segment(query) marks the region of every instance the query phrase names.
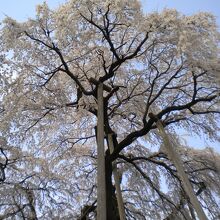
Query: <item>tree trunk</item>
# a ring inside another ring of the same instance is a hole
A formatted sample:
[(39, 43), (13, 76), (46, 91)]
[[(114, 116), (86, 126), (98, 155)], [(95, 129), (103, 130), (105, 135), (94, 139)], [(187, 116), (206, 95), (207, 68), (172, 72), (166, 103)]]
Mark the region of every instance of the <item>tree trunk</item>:
[[(117, 203), (120, 219), (120, 220), (124, 220), (126, 219), (125, 215), (125, 211), (124, 206), (123, 199), (121, 191), (119, 176), (117, 170), (117, 165), (116, 161), (113, 161), (112, 163), (113, 173), (115, 185), (116, 193)], [(113, 134), (108, 134), (107, 138), (108, 140), (108, 144), (111, 155), (112, 154), (114, 150), (113, 138)]]
[(106, 160), (105, 159), (106, 164), (105, 169), (106, 167), (106, 173), (105, 171), (106, 177), (106, 195), (107, 213), (107, 220), (120, 220), (116, 197), (115, 188), (112, 183), (112, 164), (109, 158), (109, 151), (107, 151)]

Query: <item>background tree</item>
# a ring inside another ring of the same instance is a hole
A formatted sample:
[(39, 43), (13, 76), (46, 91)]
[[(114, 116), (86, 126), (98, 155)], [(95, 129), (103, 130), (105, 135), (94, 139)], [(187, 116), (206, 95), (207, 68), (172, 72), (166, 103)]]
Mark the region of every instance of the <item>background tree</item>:
[(167, 9), (160, 13), (143, 14), (141, 10), (139, 1), (90, 1), (70, 0), (56, 10), (50, 10), (46, 3), (38, 6), (36, 18), (20, 24), (11, 18), (4, 19), (0, 35), (1, 59), (1, 118), (0, 133), (5, 141), (1, 143), (1, 198), (5, 198), (0, 205), (2, 219), (13, 216), (36, 219), (74, 219), (82, 217), (86, 213), (91, 219), (95, 219), (96, 197), (96, 156), (97, 151), (95, 129), (97, 121), (97, 86), (90, 82), (92, 77), (110, 87), (112, 91), (104, 93), (105, 134), (113, 134), (114, 152), (110, 154), (106, 143), (106, 170), (108, 219), (119, 219), (118, 215), (114, 184), (112, 180), (112, 162), (116, 160), (121, 176), (121, 185), (127, 219), (154, 219), (195, 218), (195, 213), (183, 189), (175, 168), (165, 152), (154, 121), (148, 114), (153, 113), (163, 124), (178, 147), (187, 173), (199, 200), (210, 219), (216, 219), (219, 215), (219, 165), (220, 155), (210, 149), (196, 150), (183, 145), (178, 135), (178, 128), (189, 130), (193, 135), (203, 133), (213, 140), (218, 140), (219, 118), (219, 86), (215, 81), (216, 73), (219, 73), (219, 36), (214, 17), (206, 12), (191, 16), (184, 16), (173, 10)]

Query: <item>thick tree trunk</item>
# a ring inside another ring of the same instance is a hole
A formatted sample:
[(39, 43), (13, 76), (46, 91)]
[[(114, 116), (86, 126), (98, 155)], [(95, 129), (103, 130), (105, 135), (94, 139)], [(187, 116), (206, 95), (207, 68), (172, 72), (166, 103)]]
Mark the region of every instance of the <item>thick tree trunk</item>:
[(106, 160), (105, 159), (106, 164), (105, 169), (106, 167), (106, 173), (105, 171), (106, 177), (106, 195), (107, 213), (107, 220), (120, 220), (118, 209), (116, 196), (115, 192), (115, 188), (112, 183), (112, 164), (109, 158), (109, 151), (107, 151)]
[[(121, 191), (119, 176), (117, 170), (117, 165), (116, 161), (113, 161), (112, 164), (114, 180), (115, 184), (116, 194), (118, 208), (120, 219), (120, 220), (124, 220), (126, 219), (125, 215), (125, 211), (124, 206), (123, 199)], [(108, 137), (108, 144), (110, 152), (111, 153), (113, 153), (114, 149), (113, 138), (113, 134), (108, 134), (107, 139)]]

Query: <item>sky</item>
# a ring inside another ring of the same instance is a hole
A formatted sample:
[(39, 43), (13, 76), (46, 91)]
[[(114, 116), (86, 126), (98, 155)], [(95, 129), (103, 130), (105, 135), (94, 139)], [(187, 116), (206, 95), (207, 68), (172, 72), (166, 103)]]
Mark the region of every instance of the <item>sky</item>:
[[(220, 31), (220, 0), (141, 0), (143, 6), (144, 12), (160, 11), (164, 8), (174, 8), (184, 14), (189, 15), (199, 12), (204, 11), (213, 13), (216, 17), (218, 26)], [(34, 17), (35, 13), (35, 6), (45, 1), (45, 0), (0, 0), (0, 22), (5, 16), (9, 16), (19, 21), (24, 21), (30, 17)], [(188, 143), (192, 146), (199, 143), (201, 146), (210, 145), (214, 146), (215, 149), (220, 152), (219, 143), (210, 143), (203, 137), (194, 137), (193, 139), (189, 138), (187, 134), (185, 136)], [(66, 0), (46, 0), (47, 4), (53, 9), (66, 2)]]
[(197, 12), (205, 11), (206, 12), (210, 12), (216, 16), (219, 25), (220, 27), (220, 0), (141, 0), (144, 10), (149, 12), (150, 11), (160, 11), (164, 8), (174, 8), (184, 14), (189, 15), (193, 14)]
[[(144, 10), (148, 12), (153, 11), (160, 11), (164, 8), (174, 8), (183, 13), (189, 15), (200, 11), (204, 11), (213, 13), (217, 18), (218, 27), (220, 24), (220, 0), (141, 0)], [(2, 20), (6, 15), (18, 20), (23, 21), (29, 17), (33, 17), (35, 12), (35, 6), (45, 1), (43, 0), (0, 0), (0, 20)], [(67, 0), (46, 0), (50, 7), (55, 8)]]

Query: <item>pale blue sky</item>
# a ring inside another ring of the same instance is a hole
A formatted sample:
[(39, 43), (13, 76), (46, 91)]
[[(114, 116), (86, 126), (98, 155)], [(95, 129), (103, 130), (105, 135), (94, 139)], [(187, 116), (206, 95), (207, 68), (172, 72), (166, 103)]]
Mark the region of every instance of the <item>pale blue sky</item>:
[[(143, 4), (144, 8), (146, 11), (150, 11), (154, 10), (159, 11), (166, 7), (167, 8), (174, 8), (183, 13), (187, 15), (202, 11), (204, 11), (213, 13), (216, 17), (220, 17), (220, 0), (141, 0), (141, 1)], [(219, 21), (218, 23), (220, 24), (220, 20), (217, 21)]]
[[(141, 0), (145, 11), (161, 11), (164, 7), (171, 8), (175, 8), (181, 12), (185, 14), (191, 14), (195, 13), (199, 11), (205, 11), (212, 12), (217, 18), (218, 23), (220, 27), (220, 0)], [(24, 20), (29, 17), (34, 16), (35, 5), (43, 2), (45, 0), (0, 0), (0, 20), (4, 19), (5, 14), (19, 20)], [(63, 3), (67, 0), (46, 0), (51, 7), (54, 8)]]

